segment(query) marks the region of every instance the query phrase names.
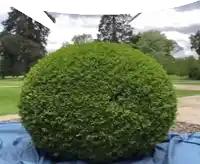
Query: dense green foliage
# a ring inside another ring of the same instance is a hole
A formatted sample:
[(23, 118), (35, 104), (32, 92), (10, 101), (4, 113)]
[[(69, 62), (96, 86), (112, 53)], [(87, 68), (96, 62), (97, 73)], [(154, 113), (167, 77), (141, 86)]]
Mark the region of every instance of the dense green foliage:
[(163, 56), (171, 56), (171, 54), (179, 51), (182, 50), (182, 47), (181, 47), (174, 41), (167, 38), (166, 35), (163, 34), (159, 31), (149, 30), (151, 31), (142, 32), (144, 33), (139, 34), (140, 37), (135, 46), (139, 48), (143, 53), (148, 53), (153, 55), (156, 54)]
[(172, 56), (164, 56), (157, 54), (159, 55), (152, 55), (152, 57), (156, 59), (158, 63), (160, 63), (167, 72), (170, 75), (185, 76), (189, 76), (189, 73), (194, 66), (198, 66), (199, 62), (198, 60), (197, 60), (192, 56), (181, 58), (175, 58)]
[(98, 29), (97, 39), (100, 41), (106, 41), (120, 43), (130, 43), (134, 40), (134, 36), (133, 34), (134, 28), (129, 24), (127, 23), (133, 18), (131, 15), (127, 14), (122, 14), (118, 15), (104, 15), (101, 17)]
[[(46, 51), (45, 46), (47, 43), (47, 37), (50, 31), (49, 29), (40, 23), (34, 20), (25, 14), (16, 9), (12, 7), (10, 12), (8, 12), (8, 18), (2, 22), (3, 28), (4, 26), (4, 31), (8, 32), (12, 34), (14, 34), (13, 33), (25, 38), (25, 39), (29, 39), (35, 42), (41, 46), (43, 51)], [(46, 12), (45, 12), (50, 19), (54, 22), (55, 22), (55, 18)]]
[(41, 46), (35, 42), (20, 35), (15, 34), (15, 35), (7, 33), (5, 35), (1, 36), (0, 40), (1, 44), (1, 51), (3, 55), (2, 56), (4, 59), (3, 63), (5, 68), (1, 69), (5, 71), (5, 75), (14, 75), (18, 76), (23, 74), (27, 72), (32, 65), (45, 55), (45, 52), (41, 50)]
[(92, 35), (90, 34), (78, 34), (80, 35), (76, 35), (72, 38), (72, 42), (75, 44), (80, 43), (85, 43), (93, 41)]
[(191, 45), (191, 49), (195, 50), (199, 57), (200, 59), (200, 30), (198, 30), (193, 36), (193, 34), (189, 37)]
[[(0, 53), (3, 58), (3, 60), (0, 59), (0, 76), (2, 77), (10, 75), (16, 75), (14, 76), (22, 75), (28, 71), (32, 65), (34, 65), (37, 61), (39, 59), (43, 58), (46, 53), (47, 38), (50, 31), (47, 27), (44, 26), (40, 23), (34, 20), (16, 9), (11, 7), (11, 11), (8, 12), (8, 17), (2, 22), (3, 30), (0, 34)], [(55, 22), (55, 20), (49, 13), (45, 12), (50, 19)]]
[(200, 80), (200, 65), (195, 65), (191, 66), (190, 71), (189, 69), (188, 77), (193, 80)]
[[(174, 41), (167, 38), (165, 35), (158, 31), (150, 30), (139, 34), (138, 40), (135, 44), (134, 47), (136, 47), (141, 51), (147, 55), (149, 55), (156, 59), (157, 62), (162, 65), (169, 75), (187, 76), (192, 79), (198, 79), (196, 75), (198, 75), (196, 73), (192, 73), (191, 71), (193, 71), (193, 67), (199, 67), (199, 61), (192, 56), (179, 58), (175, 58), (173, 55), (178, 52), (183, 50), (183, 48)], [(195, 78), (193, 75), (195, 74)]]
[[(189, 39), (190, 39), (191, 47), (192, 50), (196, 50), (194, 51), (196, 52), (198, 56), (198, 60), (193, 60), (192, 64), (190, 61), (190, 64), (188, 72), (188, 77), (193, 80), (200, 80), (200, 61), (199, 63), (200, 55), (200, 30), (198, 30), (194, 35), (192, 34)], [(190, 60), (191, 62), (191, 59)]]
[(171, 82), (166, 73), (158, 63), (154, 60), (128, 45), (113, 43), (94, 42), (92, 43), (70, 45), (55, 52), (39, 61), (30, 71), (25, 79), (20, 98), (20, 114), (25, 127), (31, 135), (34, 142), (38, 148), (43, 148), (58, 155), (66, 154), (69, 159), (76, 159), (88, 160), (95, 163), (108, 162), (122, 157), (124, 158), (132, 156), (134, 154), (145, 154), (151, 152), (155, 145), (163, 140), (174, 120), (176, 115), (176, 96)]

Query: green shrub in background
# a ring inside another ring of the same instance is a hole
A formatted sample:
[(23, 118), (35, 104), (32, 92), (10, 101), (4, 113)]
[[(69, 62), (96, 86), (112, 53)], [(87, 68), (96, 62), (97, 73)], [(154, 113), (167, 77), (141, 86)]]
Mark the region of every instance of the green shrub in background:
[(122, 158), (130, 157), (135, 154), (143, 154), (150, 153), (156, 144), (162, 141), (166, 135), (176, 116), (176, 96), (172, 84), (163, 68), (153, 59), (132, 48), (128, 45), (112, 43), (103, 43), (95, 42), (93, 43), (71, 45), (66, 48), (61, 49), (44, 58), (30, 70), (25, 79), (20, 98), (20, 113), (24, 126), (31, 135), (34, 143), (39, 148), (44, 148), (58, 156), (66, 155), (70, 159), (88, 160), (92, 163), (107, 163)]
[(192, 66), (189, 70), (189, 74), (188, 77), (193, 80), (200, 80), (200, 65), (196, 65)]

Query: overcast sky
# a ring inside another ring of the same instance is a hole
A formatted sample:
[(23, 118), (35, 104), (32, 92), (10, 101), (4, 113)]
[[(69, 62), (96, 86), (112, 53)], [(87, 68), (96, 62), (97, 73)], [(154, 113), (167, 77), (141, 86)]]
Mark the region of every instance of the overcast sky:
[[(200, 29), (200, 21), (198, 16), (200, 15), (200, 1), (199, 1), (192, 4), (180, 7), (174, 9), (170, 9), (162, 11), (144, 13), (141, 15), (131, 23), (134, 28), (138, 31), (146, 31), (152, 29), (159, 30), (166, 34), (167, 37), (176, 41), (180, 45), (184, 48), (184, 50), (175, 55), (179, 57), (183, 56), (196, 55), (193, 51), (190, 50), (190, 43), (188, 37), (193, 33)], [(82, 33), (92, 34), (93, 38), (96, 38), (100, 16), (88, 17), (76, 15), (70, 15), (56, 14), (56, 25), (60, 28), (59, 32), (51, 32), (49, 36), (48, 41), (47, 49), (50, 51), (60, 48), (63, 42), (70, 41), (73, 36), (77, 34), (84, 34)], [(0, 8), (0, 21), (4, 20), (7, 16), (7, 12), (10, 11), (10, 7), (1, 3)], [(0, 24), (0, 30), (3, 28)]]

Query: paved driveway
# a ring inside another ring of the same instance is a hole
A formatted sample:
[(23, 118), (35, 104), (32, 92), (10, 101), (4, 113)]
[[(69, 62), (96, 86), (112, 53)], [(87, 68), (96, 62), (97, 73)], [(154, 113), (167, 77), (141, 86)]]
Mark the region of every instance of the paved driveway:
[(179, 85), (175, 85), (174, 84), (175, 88), (183, 90), (200, 90), (200, 85), (196, 85), (182, 84), (177, 84)]
[(199, 124), (200, 126), (200, 96), (188, 96), (190, 97), (185, 97), (179, 98), (178, 103), (179, 101), (178, 106), (178, 111), (177, 120), (179, 121), (195, 124)]

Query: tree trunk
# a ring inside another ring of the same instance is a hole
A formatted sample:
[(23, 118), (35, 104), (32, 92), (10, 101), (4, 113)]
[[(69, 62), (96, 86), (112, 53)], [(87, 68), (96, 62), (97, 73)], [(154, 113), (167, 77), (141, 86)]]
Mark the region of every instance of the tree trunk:
[(113, 29), (112, 34), (112, 42), (118, 42), (116, 34), (116, 15), (113, 15), (112, 18), (112, 31)]

